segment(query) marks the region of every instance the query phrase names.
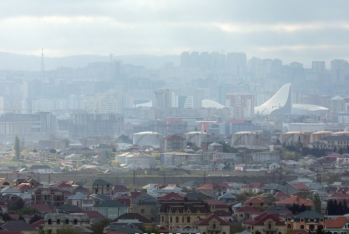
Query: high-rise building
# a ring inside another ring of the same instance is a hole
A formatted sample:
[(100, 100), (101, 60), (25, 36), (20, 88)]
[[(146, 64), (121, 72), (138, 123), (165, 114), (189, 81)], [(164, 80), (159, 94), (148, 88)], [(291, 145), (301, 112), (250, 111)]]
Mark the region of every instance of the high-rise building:
[(334, 82), (340, 82), (340, 83), (344, 82), (346, 77), (349, 73), (349, 64), (346, 60), (340, 59), (336, 59), (331, 61), (331, 81)]
[(245, 75), (247, 67), (247, 57), (245, 53), (241, 53), (232, 52), (227, 54), (226, 64), (227, 62), (226, 68), (231, 71), (234, 76), (241, 76)]
[(191, 66), (190, 63), (190, 56), (189, 52), (183, 52), (180, 57), (180, 63), (181, 67), (185, 68), (189, 68)]
[(163, 90), (158, 90), (154, 91), (153, 107), (161, 109), (165, 109), (174, 107), (175, 105), (175, 97), (174, 92), (169, 90), (170, 89), (161, 89)]
[(250, 94), (227, 94), (226, 97), (226, 106), (231, 108), (231, 114), (233, 118), (238, 119), (249, 119), (253, 118), (254, 114), (254, 105), (255, 107), (254, 99), (254, 95)]
[(182, 109), (193, 108), (194, 103), (193, 102), (193, 97), (191, 96), (177, 96), (176, 99), (176, 106), (174, 106)]

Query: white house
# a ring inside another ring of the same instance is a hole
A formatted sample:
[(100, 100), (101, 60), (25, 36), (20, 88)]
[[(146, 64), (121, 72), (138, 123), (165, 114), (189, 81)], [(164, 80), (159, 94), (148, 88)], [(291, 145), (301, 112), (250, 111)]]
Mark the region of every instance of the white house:
[(50, 166), (46, 165), (33, 165), (27, 169), (31, 170), (33, 172), (43, 174), (49, 174), (53, 173), (53, 169)]

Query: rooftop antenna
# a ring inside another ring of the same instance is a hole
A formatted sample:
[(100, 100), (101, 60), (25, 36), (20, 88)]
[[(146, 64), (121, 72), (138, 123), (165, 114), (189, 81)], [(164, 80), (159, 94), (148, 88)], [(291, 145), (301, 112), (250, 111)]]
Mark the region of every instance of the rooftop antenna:
[(43, 80), (45, 78), (44, 73), (45, 69), (44, 68), (44, 54), (43, 49), (42, 47), (41, 61), (41, 76)]

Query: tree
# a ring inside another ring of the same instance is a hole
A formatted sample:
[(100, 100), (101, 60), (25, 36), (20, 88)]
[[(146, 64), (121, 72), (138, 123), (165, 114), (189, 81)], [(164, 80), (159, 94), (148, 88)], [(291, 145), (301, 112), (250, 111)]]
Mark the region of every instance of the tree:
[(233, 234), (244, 231), (246, 229), (244, 228), (243, 228), (241, 223), (237, 223), (237, 224), (230, 225), (230, 233)]
[(37, 214), (33, 215), (35, 216), (32, 216), (29, 222), (31, 224), (40, 220), (41, 219), (43, 219), (43, 217)]
[(83, 234), (82, 232), (70, 226), (67, 226), (63, 227), (59, 229), (56, 230), (56, 234)]
[(27, 215), (38, 214), (40, 213), (37, 209), (28, 207), (21, 209), (19, 212), (20, 215)]
[(7, 222), (12, 220), (12, 219), (9, 215), (8, 213), (2, 213), (1, 216), (3, 221)]
[(268, 195), (264, 197), (264, 201), (269, 205), (267, 206), (271, 206), (276, 200), (275, 198), (272, 194), (268, 194)]
[(320, 198), (318, 194), (314, 193), (313, 197), (312, 195), (312, 200), (313, 202), (315, 207), (315, 211), (319, 213), (321, 213), (321, 202)]
[(103, 219), (96, 223), (91, 226), (91, 230), (95, 233), (103, 233), (105, 227), (106, 227), (110, 224), (110, 220), (106, 218), (104, 219)]
[(20, 142), (18, 136), (16, 136), (15, 139), (14, 147), (16, 160), (19, 160), (20, 158), (20, 151), (21, 153), (20, 148)]
[(160, 232), (158, 228), (154, 225), (150, 226), (152, 227), (146, 228), (142, 228), (143, 233), (149, 233), (160, 234)]

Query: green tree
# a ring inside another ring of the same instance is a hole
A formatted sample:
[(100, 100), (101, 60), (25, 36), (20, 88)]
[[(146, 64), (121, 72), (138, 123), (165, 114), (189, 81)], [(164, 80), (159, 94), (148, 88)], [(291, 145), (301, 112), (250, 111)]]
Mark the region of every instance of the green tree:
[(82, 232), (70, 226), (66, 226), (56, 230), (56, 234), (83, 234)]
[(149, 233), (160, 234), (160, 232), (158, 228), (154, 225), (150, 226), (152, 227), (146, 228), (142, 228), (143, 233)]
[(103, 233), (105, 227), (106, 227), (110, 224), (110, 220), (106, 218), (104, 219), (103, 219), (96, 223), (91, 226), (91, 230), (95, 233)]
[(40, 213), (37, 209), (28, 207), (21, 209), (19, 212), (20, 215), (27, 215), (38, 214)]
[(320, 198), (318, 194), (314, 193), (311, 199), (313, 202), (315, 207), (315, 211), (319, 213), (321, 213), (321, 202)]
[(264, 197), (264, 201), (269, 205), (267, 206), (271, 206), (276, 200), (275, 198), (272, 194), (268, 194), (268, 195)]
[(20, 142), (18, 136), (16, 136), (15, 139), (14, 148), (15, 152), (15, 156), (18, 161), (20, 158), (20, 151), (21, 153), (20, 148)]
[(230, 225), (230, 233), (233, 234), (244, 231), (246, 229), (244, 228), (243, 228), (241, 223), (237, 223), (237, 224)]

